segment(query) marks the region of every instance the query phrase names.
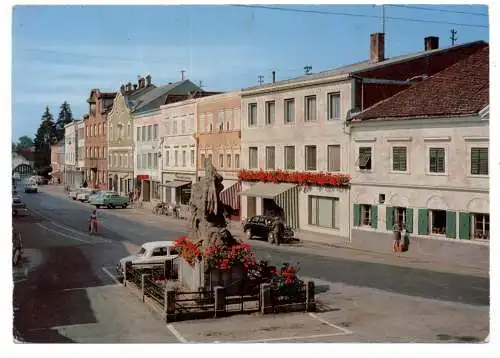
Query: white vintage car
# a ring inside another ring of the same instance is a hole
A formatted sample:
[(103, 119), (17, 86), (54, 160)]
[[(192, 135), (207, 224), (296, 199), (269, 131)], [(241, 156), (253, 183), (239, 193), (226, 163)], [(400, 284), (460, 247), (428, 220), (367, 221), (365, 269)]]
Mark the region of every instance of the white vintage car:
[(135, 254), (122, 258), (116, 267), (119, 277), (123, 279), (123, 272), (126, 262), (131, 262), (133, 266), (140, 268), (147, 268), (160, 267), (164, 265), (165, 261), (169, 260), (173, 260), (179, 256), (178, 250), (174, 247), (175, 242), (171, 241), (156, 241), (154, 242), (148, 242), (143, 244), (138, 252)]

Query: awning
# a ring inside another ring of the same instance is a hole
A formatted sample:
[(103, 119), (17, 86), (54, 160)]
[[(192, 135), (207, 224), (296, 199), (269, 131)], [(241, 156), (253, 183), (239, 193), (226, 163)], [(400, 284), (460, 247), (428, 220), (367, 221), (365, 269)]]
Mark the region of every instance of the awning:
[(245, 191), (240, 193), (240, 195), (254, 197), (260, 197), (264, 198), (273, 199), (280, 194), (296, 186), (296, 184), (288, 183), (257, 183)]
[(191, 182), (183, 181), (177, 181), (173, 180), (175, 181), (168, 182), (164, 184), (160, 185), (164, 187), (176, 188), (191, 184)]
[(224, 189), (220, 194), (220, 198), (222, 202), (226, 205), (230, 206), (233, 210), (239, 210), (240, 208), (240, 199), (239, 195), (238, 195), (241, 190), (241, 182), (237, 182), (232, 185)]

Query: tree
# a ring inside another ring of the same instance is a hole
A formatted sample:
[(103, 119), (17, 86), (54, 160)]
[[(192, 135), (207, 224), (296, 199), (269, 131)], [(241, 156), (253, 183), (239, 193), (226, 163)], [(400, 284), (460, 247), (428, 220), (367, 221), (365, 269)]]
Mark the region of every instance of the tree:
[(35, 167), (39, 169), (49, 167), (51, 162), (51, 146), (57, 142), (56, 133), (56, 127), (51, 113), (47, 105), (45, 111), (43, 114), (41, 119), (41, 123), (37, 131), (34, 142), (35, 150)]
[(64, 102), (60, 107), (60, 110), (58, 118), (55, 125), (56, 125), (56, 137), (58, 141), (64, 138), (64, 126), (72, 122), (73, 120), (72, 112), (69, 104), (65, 101)]
[(34, 146), (34, 143), (32, 138), (28, 136), (21, 136), (18, 140), (16, 144), (16, 149), (21, 149), (30, 148)]

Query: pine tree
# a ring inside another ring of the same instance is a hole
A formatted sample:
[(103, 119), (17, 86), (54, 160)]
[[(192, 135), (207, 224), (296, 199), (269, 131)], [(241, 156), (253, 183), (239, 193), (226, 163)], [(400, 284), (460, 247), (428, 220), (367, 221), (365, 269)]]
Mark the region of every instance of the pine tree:
[(51, 145), (57, 142), (56, 133), (56, 127), (51, 113), (47, 105), (45, 111), (43, 114), (41, 119), (41, 123), (38, 129), (34, 140), (35, 152), (35, 167), (38, 169), (49, 167), (51, 162)]
[(73, 120), (72, 112), (69, 104), (65, 101), (64, 102), (60, 107), (60, 110), (58, 118), (55, 125), (56, 125), (56, 137), (58, 141), (64, 138), (64, 126), (72, 122)]

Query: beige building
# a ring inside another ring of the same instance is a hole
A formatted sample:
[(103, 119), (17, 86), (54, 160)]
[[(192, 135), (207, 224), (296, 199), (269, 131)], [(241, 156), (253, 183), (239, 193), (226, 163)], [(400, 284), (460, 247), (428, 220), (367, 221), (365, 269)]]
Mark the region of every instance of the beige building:
[[(241, 92), (242, 126), (241, 150), (242, 154), (242, 167), (250, 172), (282, 170), (293, 172), (300, 176), (323, 172), (341, 176), (349, 171), (349, 149), (350, 141), (347, 121), (352, 113), (366, 108), (407, 88), (416, 81), (436, 73), (485, 46), (485, 42), (476, 42), (444, 49), (438, 49), (438, 39), (434, 37), (424, 39), (425, 50), (417, 53), (386, 59), (384, 52), (384, 33), (370, 36), (370, 59), (355, 64), (319, 73), (309, 74), (293, 79), (273, 82), (268, 84), (245, 89)], [(275, 183), (258, 181), (243, 180), (241, 196), (242, 217), (249, 217), (257, 214), (282, 213), (287, 223), (294, 228), (348, 238), (350, 234), (351, 213), (350, 206), (350, 192), (346, 187), (317, 184), (303, 186), (290, 182)]]
[(412, 237), (445, 241), (458, 241), (488, 244), (490, 228), (489, 201), (489, 59), (487, 47), (432, 77), (368, 109), (354, 118), (351, 127), (352, 146), (350, 150), (352, 181), (353, 240), (365, 246), (383, 245), (391, 246), (392, 235), (379, 240), (373, 236), (366, 238), (361, 232), (378, 232), (391, 234), (396, 223), (405, 225)]
[(232, 92), (201, 98), (196, 100), (197, 110), (197, 117), (198, 129), (197, 133), (198, 151), (198, 158), (197, 162), (198, 176), (204, 176), (205, 173), (204, 166), (207, 159), (211, 161), (223, 178), (224, 189), (221, 193), (221, 199), (224, 204), (228, 206), (232, 215), (235, 219), (239, 217), (240, 211), (240, 196), (238, 195), (241, 190), (241, 186), (238, 180), (238, 172), (240, 168), (241, 140), (241, 131), (240, 127), (241, 119), (241, 98), (239, 90), (238, 92)]

